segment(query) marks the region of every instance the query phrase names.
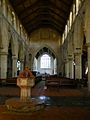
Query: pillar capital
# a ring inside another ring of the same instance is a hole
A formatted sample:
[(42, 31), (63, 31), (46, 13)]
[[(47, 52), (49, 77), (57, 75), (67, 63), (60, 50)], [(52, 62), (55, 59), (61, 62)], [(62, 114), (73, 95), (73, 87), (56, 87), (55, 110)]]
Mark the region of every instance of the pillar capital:
[(0, 55), (8, 55), (8, 52), (0, 52)]
[(68, 55), (68, 59), (69, 61), (73, 60), (73, 55)]
[(68, 60), (66, 58), (63, 59), (64, 63)]
[(1, 44), (0, 49), (1, 51), (3, 48)]
[(77, 56), (82, 54), (82, 52), (76, 52), (75, 51), (74, 56)]
[(89, 47), (90, 47), (90, 43), (86, 43), (86, 46)]
[(2, 9), (0, 7), (0, 19), (2, 19)]
[(24, 59), (20, 59), (20, 60), (23, 64), (24, 60)]
[(70, 61), (74, 60), (73, 59), (72, 57), (67, 59)]
[(16, 55), (12, 55), (12, 59), (18, 59)]
[(82, 53), (82, 49), (80, 48), (76, 48), (74, 54), (75, 55), (83, 54)]

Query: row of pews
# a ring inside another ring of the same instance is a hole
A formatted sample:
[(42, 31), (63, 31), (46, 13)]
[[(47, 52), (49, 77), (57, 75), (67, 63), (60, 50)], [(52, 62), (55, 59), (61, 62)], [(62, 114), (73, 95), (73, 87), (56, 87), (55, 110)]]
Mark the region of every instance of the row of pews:
[[(4, 79), (0, 78), (0, 85), (17, 85), (17, 77), (10, 77), (12, 78), (8, 78)], [(40, 80), (41, 82), (41, 77), (35, 77), (35, 84), (37, 84)]]
[[(80, 86), (84, 85), (82, 86), (87, 87), (87, 82), (88, 80), (87, 79), (77, 80), (64, 77), (62, 77), (55, 75), (49, 75), (51, 76), (46, 76), (45, 79), (45, 86), (49, 87), (50, 86), (55, 86), (59, 87), (64, 86), (69, 86), (74, 87)], [(13, 77), (11, 78), (1, 79), (0, 77), (0, 85), (16, 85), (17, 83), (17, 77)], [(38, 77), (36, 77), (35, 80), (35, 85), (42, 80), (42, 77), (40, 76)]]
[(51, 75), (47, 77), (46, 76), (45, 82), (45, 86), (49, 87), (50, 86), (54, 86), (58, 87), (63, 86), (70, 86), (74, 87), (77, 86), (77, 80), (72, 79), (63, 77), (55, 76)]
[(0, 78), (0, 85), (16, 85), (17, 81), (17, 77), (13, 77), (9, 78), (5, 78), (7, 79)]

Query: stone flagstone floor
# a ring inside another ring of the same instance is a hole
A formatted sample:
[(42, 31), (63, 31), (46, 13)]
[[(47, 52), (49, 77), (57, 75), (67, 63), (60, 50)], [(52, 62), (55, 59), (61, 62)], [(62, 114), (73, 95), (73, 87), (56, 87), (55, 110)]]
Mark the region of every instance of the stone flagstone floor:
[(5, 100), (11, 98), (15, 97), (19, 97), (20, 91), (20, 89), (18, 87), (14, 86), (1, 86), (0, 89), (0, 120), (43, 120), (63, 120), (90, 120), (90, 96), (87, 95), (87, 88), (69, 88), (63, 87), (58, 89), (56, 88), (51, 88), (45, 89), (44, 82), (45, 81), (42, 81), (34, 87), (33, 86), (32, 93), (32, 97), (35, 97), (39, 99), (43, 99), (44, 100), (46, 105), (45, 109), (39, 110), (41, 111), (31, 112), (26, 114), (11, 112), (7, 111), (5, 106), (4, 105)]

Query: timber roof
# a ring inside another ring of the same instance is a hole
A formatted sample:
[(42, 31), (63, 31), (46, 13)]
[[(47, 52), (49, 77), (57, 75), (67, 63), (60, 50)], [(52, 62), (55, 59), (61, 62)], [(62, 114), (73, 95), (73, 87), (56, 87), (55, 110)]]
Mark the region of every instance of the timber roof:
[(67, 22), (68, 16), (69, 18), (70, 9), (73, 3), (73, 0), (9, 0), (16, 13), (21, 21), (23, 25), (28, 33), (29, 34), (35, 30), (39, 28), (45, 27), (49, 27), (56, 30), (57, 31), (62, 35), (63, 32), (66, 24)]

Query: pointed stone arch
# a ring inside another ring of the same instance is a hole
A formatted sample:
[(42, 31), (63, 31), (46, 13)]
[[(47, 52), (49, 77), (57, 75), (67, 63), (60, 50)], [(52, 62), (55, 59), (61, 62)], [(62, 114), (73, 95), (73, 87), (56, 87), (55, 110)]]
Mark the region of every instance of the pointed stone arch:
[(49, 46), (45, 45), (43, 45), (43, 46), (39, 48), (36, 52), (35, 57), (37, 57), (39, 53), (39, 52), (44, 53), (46, 52), (47, 53), (50, 55), (51, 55), (55, 58), (57, 58), (56, 54), (55, 53)]
[(8, 42), (8, 47), (10, 43), (11, 44), (12, 54), (14, 56), (18, 57), (18, 51), (19, 45), (18, 38), (17, 34), (12, 31), (9, 31), (8, 33), (8, 37), (9, 41)]
[(8, 40), (9, 42), (8, 37), (8, 23), (3, 19), (2, 18), (1, 25), (1, 29), (2, 27), (1, 32), (1, 38), (2, 40), (1, 41), (2, 45), (1, 43), (2, 51), (2, 52), (6, 52), (7, 54), (8, 50)]
[[(51, 47), (43, 46), (38, 50), (37, 51), (35, 57), (34, 56), (32, 63), (33, 61), (32, 66), (33, 64), (33, 68), (35, 71), (35, 68), (39, 68), (37, 70), (40, 72), (45, 72), (46, 71), (50, 73), (48, 74), (56, 74), (57, 68), (58, 67), (54, 67), (58, 65), (56, 65), (57, 61), (57, 59), (55, 53), (53, 52), (54, 51), (49, 48)], [(43, 55), (46, 54), (50, 56), (51, 60), (51, 68), (50, 69), (48, 68), (41, 68), (40, 66), (40, 62), (41, 60), (40, 59), (42, 55)], [(38, 67), (35, 66), (35, 62), (37, 58), (37, 63)], [(56, 62), (54, 62), (55, 60)], [(54, 65), (55, 63), (55, 66)]]

